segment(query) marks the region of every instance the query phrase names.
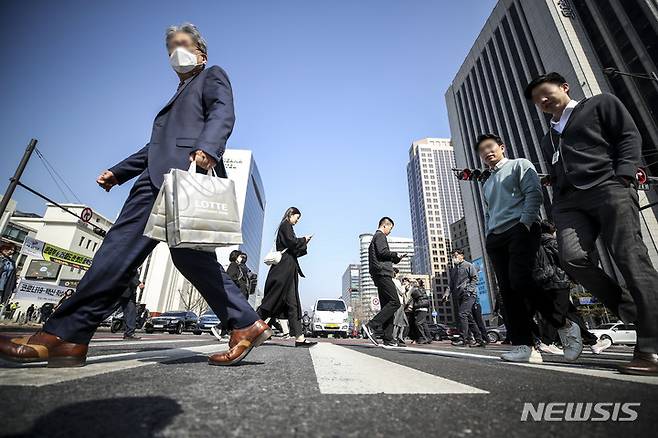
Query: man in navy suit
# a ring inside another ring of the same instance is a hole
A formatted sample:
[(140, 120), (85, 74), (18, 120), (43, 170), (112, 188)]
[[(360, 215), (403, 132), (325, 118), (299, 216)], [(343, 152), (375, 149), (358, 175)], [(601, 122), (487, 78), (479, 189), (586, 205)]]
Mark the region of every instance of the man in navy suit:
[[(30, 337), (0, 339), (0, 357), (19, 362), (48, 361), (49, 367), (81, 366), (85, 364), (88, 344), (107, 312), (117, 301), (127, 286), (132, 272), (140, 266), (158, 242), (142, 235), (144, 228), (165, 174), (172, 168), (187, 169), (192, 161), (206, 171), (214, 167), (220, 177), (227, 177), (221, 158), (235, 121), (231, 85), (225, 72), (218, 66), (207, 67), (207, 45), (194, 25), (186, 24), (167, 29), (166, 44), (171, 64), (181, 80), (175, 94), (155, 117), (150, 141), (142, 149), (104, 172), (96, 180), (105, 191), (138, 177), (114, 225), (108, 232), (94, 259), (93, 264), (79, 284), (76, 293), (53, 314), (41, 331)], [(208, 363), (215, 365), (230, 365), (239, 362), (255, 347), (259, 346), (273, 334), (259, 317), (217, 261), (214, 253), (171, 248), (171, 257), (177, 269), (196, 287), (219, 317), (232, 331), (228, 350), (211, 356)]]

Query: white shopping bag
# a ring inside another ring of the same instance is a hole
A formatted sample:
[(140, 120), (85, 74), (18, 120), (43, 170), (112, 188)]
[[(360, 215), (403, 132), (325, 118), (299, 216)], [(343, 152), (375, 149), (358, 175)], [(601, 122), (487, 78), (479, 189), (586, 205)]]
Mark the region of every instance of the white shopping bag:
[(173, 168), (169, 174), (169, 184), (163, 184), (164, 191), (166, 226), (166, 234), (169, 247), (180, 248), (190, 248), (212, 250), (216, 247), (229, 246), (242, 243), (241, 224), (234, 184), (230, 179), (217, 177), (213, 169), (209, 175), (196, 173), (196, 165), (193, 161), (188, 171)]
[(149, 237), (155, 240), (163, 241), (167, 241), (166, 230), (165, 186), (171, 183), (171, 174), (165, 174), (163, 183), (153, 206), (143, 234), (147, 237)]

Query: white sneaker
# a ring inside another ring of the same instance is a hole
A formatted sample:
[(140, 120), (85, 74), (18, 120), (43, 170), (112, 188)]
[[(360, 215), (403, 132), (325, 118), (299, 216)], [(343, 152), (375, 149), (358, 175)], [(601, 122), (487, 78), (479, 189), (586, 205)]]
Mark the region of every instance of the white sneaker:
[(601, 352), (608, 348), (612, 345), (612, 343), (610, 339), (599, 339), (596, 344), (591, 345), (590, 348), (593, 354), (601, 354)]
[(583, 349), (583, 343), (580, 329), (578, 325), (568, 320), (565, 326), (557, 330), (563, 347), (564, 357), (566, 361), (574, 361), (578, 359)]
[(540, 343), (538, 347), (541, 352), (551, 354), (558, 355), (562, 355), (563, 351), (558, 347), (554, 344), (546, 345), (548, 344)]
[(525, 345), (514, 346), (513, 350), (501, 354), (501, 358), (506, 361), (513, 362), (538, 363), (542, 363), (543, 361), (541, 354), (532, 347)]

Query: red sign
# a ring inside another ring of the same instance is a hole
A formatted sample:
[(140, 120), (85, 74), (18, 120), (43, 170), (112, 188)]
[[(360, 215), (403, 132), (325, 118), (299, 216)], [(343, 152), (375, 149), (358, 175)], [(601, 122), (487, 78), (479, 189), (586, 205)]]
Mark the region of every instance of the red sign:
[(93, 211), (89, 208), (87, 207), (83, 209), (80, 215), (80, 219), (86, 223), (89, 223), (93, 215)]
[(645, 184), (647, 181), (647, 176), (646, 172), (642, 167), (638, 168), (636, 174), (636, 178), (639, 184)]

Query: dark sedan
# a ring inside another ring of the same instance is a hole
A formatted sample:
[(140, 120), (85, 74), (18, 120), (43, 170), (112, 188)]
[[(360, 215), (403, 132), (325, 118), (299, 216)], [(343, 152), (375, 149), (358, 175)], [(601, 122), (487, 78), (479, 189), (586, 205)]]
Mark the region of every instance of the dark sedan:
[(501, 325), (494, 328), (491, 327), (487, 329), (487, 335), (490, 343), (494, 343), (502, 341), (506, 338), (507, 334), (505, 325)]
[(458, 334), (458, 330), (456, 328), (450, 327), (444, 324), (438, 323), (435, 324), (432, 323), (428, 324), (433, 341), (439, 341), (449, 339), (456, 334)]
[(196, 330), (198, 318), (195, 313), (187, 311), (169, 311), (155, 317), (150, 318), (145, 324), (144, 329), (146, 333), (161, 332), (168, 332), (171, 334), (180, 334), (184, 331), (192, 331)]
[(197, 325), (194, 331), (194, 335), (200, 335), (204, 332), (210, 333), (212, 327), (214, 327), (220, 324), (220, 320), (219, 319), (212, 310), (208, 310), (199, 317)]

